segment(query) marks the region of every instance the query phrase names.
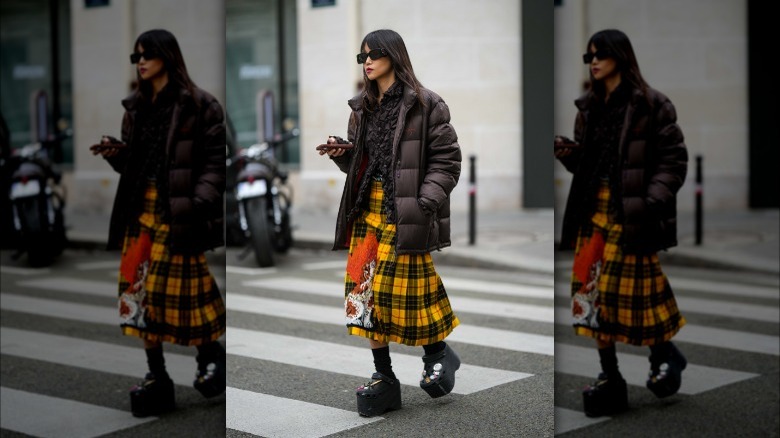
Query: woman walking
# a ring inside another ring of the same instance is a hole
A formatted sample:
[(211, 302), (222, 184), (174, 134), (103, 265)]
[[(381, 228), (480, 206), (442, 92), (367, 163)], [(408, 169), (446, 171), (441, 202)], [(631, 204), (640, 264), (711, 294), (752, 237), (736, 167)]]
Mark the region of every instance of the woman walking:
[(576, 119), (574, 141), (558, 136), (555, 141), (555, 155), (573, 176), (563, 223), (561, 245), (563, 249), (576, 248), (572, 279), (572, 306), (575, 334), (596, 338), (602, 370), (596, 382), (583, 391), (584, 412), (589, 416), (611, 415), (628, 408), (626, 383), (619, 371), (615, 347), (616, 342), (650, 347), (650, 371), (646, 385), (657, 397), (666, 397), (678, 392), (686, 360), (670, 340), (686, 322), (679, 312), (670, 286), (659, 264), (657, 251), (676, 245), (676, 194), (684, 182), (687, 169), (687, 154), (673, 104), (665, 95), (649, 87), (642, 77), (629, 39), (622, 31), (605, 30), (596, 33), (589, 39), (583, 59), (590, 67), (590, 90), (575, 102), (579, 111)]
[(423, 87), (415, 76), (406, 47), (400, 35), (391, 30), (378, 30), (365, 35), (356, 61), (363, 66), (364, 89), (360, 94), (349, 101), (352, 112), (348, 126), (348, 142), (334, 136), (327, 140), (333, 146), (324, 150), (347, 176), (337, 220), (334, 250), (349, 248), (345, 290), (345, 311), (349, 334), (368, 338), (374, 359), (375, 369), (370, 382), (356, 389), (358, 412), (366, 417), (401, 408), (400, 383), (393, 372), (388, 343), (393, 342), (424, 348), (423, 368), (420, 386), (432, 397), (444, 396), (452, 390), (461, 360), (444, 340), (459, 323), (451, 308), (442, 282), (434, 268), (430, 252), (450, 245), (449, 195), (459, 179), (461, 155), (456, 133), (450, 123), (449, 108), (439, 96)]
[(149, 370), (144, 381), (130, 391), (132, 414), (139, 417), (159, 414), (174, 409), (174, 385), (165, 368), (162, 343), (167, 342), (188, 346), (196, 346), (198, 351), (194, 387), (207, 397), (215, 396), (225, 391), (225, 351), (217, 339), (226, 331), (225, 306), (218, 287), (207, 266), (204, 251), (223, 245), (223, 195), (225, 180), (225, 131), (223, 109), (214, 97), (194, 85), (189, 76), (177, 41), (169, 31), (151, 29), (137, 37), (130, 60), (137, 66), (138, 87), (122, 103), (126, 110), (122, 124), (122, 142), (107, 136), (95, 149), (121, 174), (112, 213), (108, 249), (122, 248), (119, 288), (119, 309), (123, 334), (143, 338)]

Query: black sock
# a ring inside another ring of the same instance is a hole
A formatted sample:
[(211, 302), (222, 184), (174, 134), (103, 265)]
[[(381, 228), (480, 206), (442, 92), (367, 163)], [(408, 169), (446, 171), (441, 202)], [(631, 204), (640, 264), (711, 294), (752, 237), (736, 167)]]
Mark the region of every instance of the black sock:
[(614, 344), (609, 347), (603, 348), (598, 349), (602, 371), (606, 374), (608, 379), (611, 378), (622, 378), (618, 369), (618, 362), (616, 354), (616, 349)]
[(198, 354), (196, 358), (198, 365), (200, 371), (205, 371), (209, 363), (216, 363), (222, 360), (222, 364), (224, 367), (225, 353), (223, 346), (217, 341), (215, 341), (210, 343), (197, 346)]
[(447, 344), (443, 341), (438, 341), (438, 342), (431, 344), (427, 345), (423, 345), (424, 353), (428, 356), (433, 354), (438, 353), (444, 350)]
[(145, 349), (149, 371), (157, 378), (163, 380), (169, 379), (169, 377), (165, 367), (165, 361), (164, 361), (162, 345), (159, 346)]
[(667, 359), (671, 356), (671, 342), (667, 341), (659, 344), (651, 345), (650, 348), (651, 352), (650, 359), (651, 364), (655, 366), (659, 366)]
[(389, 346), (384, 347), (372, 349), (372, 352), (374, 360), (376, 371), (394, 380), (396, 377), (392, 369), (391, 360), (389, 352)]

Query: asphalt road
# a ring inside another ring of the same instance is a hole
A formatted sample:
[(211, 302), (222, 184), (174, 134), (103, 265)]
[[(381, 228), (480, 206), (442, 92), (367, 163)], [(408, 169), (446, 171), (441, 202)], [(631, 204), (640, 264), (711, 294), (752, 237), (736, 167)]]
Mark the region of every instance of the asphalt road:
[(556, 435), (563, 437), (593, 437), (616, 436), (649, 437), (670, 436), (721, 437), (727, 436), (778, 437), (780, 429), (780, 309), (778, 305), (780, 294), (777, 276), (768, 276), (712, 269), (663, 266), (687, 323), (673, 340), (687, 358), (689, 367), (683, 372), (683, 383), (678, 395), (658, 400), (644, 385), (649, 367), (647, 360), (649, 349), (618, 344), (619, 366), (628, 383), (629, 411), (613, 417), (587, 418), (582, 412), (581, 389), (595, 379), (600, 369), (594, 340), (575, 336), (569, 322), (569, 282), (571, 259), (562, 258), (556, 260), (555, 295), (556, 316), (555, 339), (556, 344), (555, 379)]
[[(212, 437), (224, 435), (226, 396), (206, 400), (191, 386), (196, 367), (196, 349), (165, 344), (166, 365), (175, 383), (177, 410), (164, 416), (136, 419), (130, 413), (129, 389), (142, 379), (148, 368), (140, 339), (123, 336), (119, 330), (116, 303), (119, 254), (101, 251), (67, 250), (50, 268), (28, 269), (24, 259), (12, 261), (10, 251), (3, 250), (0, 254), (1, 291), (0, 300), (2, 366), (0, 372), (2, 383), (0, 424), (3, 437), (26, 436), (77, 437), (103, 436), (116, 437), (163, 436)], [(207, 254), (213, 272), (224, 291), (225, 277), (225, 251)]]
[(458, 372), (454, 393), (432, 400), (418, 385), (423, 349), (391, 344), (394, 371), (402, 383), (403, 408), (368, 420), (357, 415), (354, 389), (369, 380), (374, 367), (367, 340), (347, 335), (343, 320), (343, 281), (346, 254), (342, 252), (294, 250), (271, 269), (254, 268), (251, 257), (243, 261), (236, 260), (236, 250), (227, 251), (228, 346), (229, 388), (227, 399), (227, 437), (278, 436), (290, 437), (317, 436), (347, 437), (356, 436), (452, 437), (553, 436), (553, 297), (552, 276), (525, 275), (521, 273), (436, 265), (462, 325), (446, 340), (458, 353), (464, 365)]

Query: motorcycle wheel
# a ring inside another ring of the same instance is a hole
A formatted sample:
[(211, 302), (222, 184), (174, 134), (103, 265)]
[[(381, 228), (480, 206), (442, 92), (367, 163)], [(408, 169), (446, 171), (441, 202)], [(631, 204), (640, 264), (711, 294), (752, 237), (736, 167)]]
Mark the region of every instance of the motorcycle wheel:
[(26, 249), (29, 265), (33, 267), (44, 267), (49, 265), (53, 262), (54, 256), (52, 252), (52, 246), (53, 242), (49, 239), (50, 235), (45, 228), (45, 222), (42, 217), (40, 202), (39, 198), (30, 198), (22, 201), (20, 205), (20, 213), (23, 223), (22, 241)]
[(265, 197), (256, 197), (245, 200), (245, 212), (250, 234), (249, 239), (254, 251), (257, 263), (261, 267), (269, 267), (274, 265), (273, 252), (274, 251), (271, 239), (271, 228), (269, 227), (267, 201)]

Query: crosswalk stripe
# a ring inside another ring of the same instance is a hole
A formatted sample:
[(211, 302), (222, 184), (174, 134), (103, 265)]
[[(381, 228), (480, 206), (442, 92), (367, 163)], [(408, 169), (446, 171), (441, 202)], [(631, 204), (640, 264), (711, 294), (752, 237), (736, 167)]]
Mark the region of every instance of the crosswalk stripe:
[(3, 310), (6, 310), (78, 321), (114, 325), (118, 325), (121, 321), (118, 315), (118, 310), (110, 307), (74, 303), (47, 299), (43, 299), (12, 294), (8, 293), (4, 293), (0, 305)]
[[(311, 403), (227, 387), (227, 406), (226, 427), (259, 436), (273, 438), (297, 437), (302, 438), (318, 438), (382, 420), (382, 417), (364, 418), (354, 412)], [(299, 421), (304, 417), (306, 421)]]
[[(5, 327), (0, 327), (0, 353), (9, 355), (91, 370), (128, 376), (142, 378), (147, 369), (146, 358), (140, 340), (138, 348), (134, 348), (64, 336), (47, 334)], [(191, 385), (196, 371), (196, 363), (194, 357), (166, 352), (165, 357), (168, 373), (177, 384)]]
[[(498, 317), (553, 323), (554, 313), (552, 307), (517, 303), (491, 301), (457, 296), (450, 294), (449, 299), (453, 308), (458, 311)], [(278, 283), (272, 283), (270, 287), (263, 281), (254, 280), (244, 282), (244, 286), (277, 289), (282, 288), (289, 292), (332, 297), (336, 296), (334, 292), (344, 288), (342, 284), (322, 282), (306, 281), (306, 285), (318, 287), (308, 287), (304, 289), (288, 288), (287, 284), (277, 287)]]
[[(306, 263), (301, 265), (301, 269), (310, 271), (313, 270), (338, 269), (345, 271), (347, 263), (345, 259), (342, 261), (330, 261), (322, 262)], [(343, 272), (340, 274), (343, 276)]]
[(272, 274), (278, 272), (277, 268), (251, 268), (241, 267), (226, 265), (226, 272), (229, 273), (239, 274), (246, 275), (261, 275)]
[(682, 313), (688, 312), (722, 316), (730, 318), (739, 318), (757, 321), (780, 323), (780, 309), (776, 306), (757, 305), (695, 298), (683, 297), (676, 297), (677, 304)]
[[(511, 296), (520, 297), (540, 298), (553, 299), (553, 293), (552, 288), (521, 285), (520, 284), (498, 283), (455, 278), (448, 278), (443, 280), (446, 289)], [(332, 291), (334, 295), (344, 290), (343, 282), (336, 282), (286, 277), (284, 278), (274, 278), (246, 281), (242, 283), (246, 286), (286, 291), (315, 291), (319, 290)]]
[[(689, 362), (683, 374), (682, 385), (679, 392), (683, 394), (693, 395), (758, 376), (758, 374), (717, 368), (693, 364)], [(596, 348), (587, 348), (558, 343), (556, 349), (555, 371), (583, 377), (595, 378), (601, 371), (598, 353)], [(649, 365), (647, 357), (631, 354), (618, 353), (618, 359), (622, 375), (629, 384), (639, 386), (645, 386)], [(649, 349), (644, 348), (645, 352), (649, 355)]]
[(138, 418), (131, 416), (128, 412), (80, 402), (22, 391), (0, 386), (0, 428), (38, 437), (50, 438), (84, 438), (100, 436), (156, 420), (156, 417)]
[[(296, 302), (292, 306), (290, 301), (256, 297), (228, 292), (226, 303), (228, 310), (230, 310), (299, 320), (305, 314), (306, 321), (344, 326), (344, 311), (342, 307), (325, 306)], [(460, 324), (447, 339), (452, 341), (522, 352), (550, 355), (554, 355), (554, 336), (547, 336)]]
[[(670, 285), (673, 291), (682, 291), (701, 292), (716, 296), (750, 297), (751, 298), (772, 299), (776, 300), (780, 299), (780, 292), (776, 286), (762, 286), (719, 282), (708, 280), (675, 277), (670, 279)], [(570, 284), (568, 280), (566, 281), (559, 281), (555, 288), (555, 292), (556, 296), (568, 296), (570, 293)]]
[[(780, 337), (753, 333), (728, 330), (696, 325), (687, 323), (674, 338), (674, 340), (696, 344), (741, 351), (775, 355), (780, 355)], [(572, 318), (570, 309), (565, 307), (555, 307), (555, 319), (557, 325), (571, 325)]]
[(22, 286), (57, 291), (61, 291), (77, 293), (96, 296), (105, 296), (118, 297), (118, 284), (113, 282), (89, 280), (67, 277), (52, 277), (50, 278), (44, 278), (20, 281), (16, 284)]
[(557, 435), (605, 421), (609, 421), (610, 417), (606, 417), (592, 418), (588, 417), (582, 412), (559, 407), (555, 407), (554, 410), (555, 425), (554, 434)]
[[(227, 350), (229, 354), (247, 357), (366, 378), (370, 375), (372, 356), (367, 343), (365, 348), (361, 348), (258, 331), (229, 327), (227, 337)], [(483, 367), (463, 363), (457, 374), (457, 381), (453, 392), (460, 394), (468, 394), (484, 390), (502, 384), (531, 377), (531, 374)], [(400, 381), (407, 385), (417, 385), (422, 367), (421, 357), (394, 353), (392, 357), (394, 370)]]
[[(675, 298), (679, 308), (684, 315), (687, 312), (728, 317), (729, 318), (738, 318), (765, 322), (780, 323), (780, 309), (775, 305), (768, 306), (764, 305), (748, 304), (719, 300), (695, 298), (687, 297), (676, 295)], [(559, 287), (555, 287), (555, 295), (561, 297), (570, 297), (570, 292), (567, 285)]]
[(87, 262), (76, 264), (76, 270), (95, 270), (108, 269), (118, 271), (120, 265), (120, 261), (118, 260), (105, 261)]
[(52, 271), (48, 268), (29, 268), (17, 267), (4, 265), (0, 267), (0, 272), (11, 274), (22, 275), (45, 275), (50, 273)]
[(780, 292), (777, 287), (761, 286), (742, 284), (720, 282), (687, 278), (675, 278), (670, 278), (670, 284), (673, 290), (683, 290), (704, 292), (713, 294), (730, 295), (742, 297), (750, 297), (771, 299), (780, 300)]

